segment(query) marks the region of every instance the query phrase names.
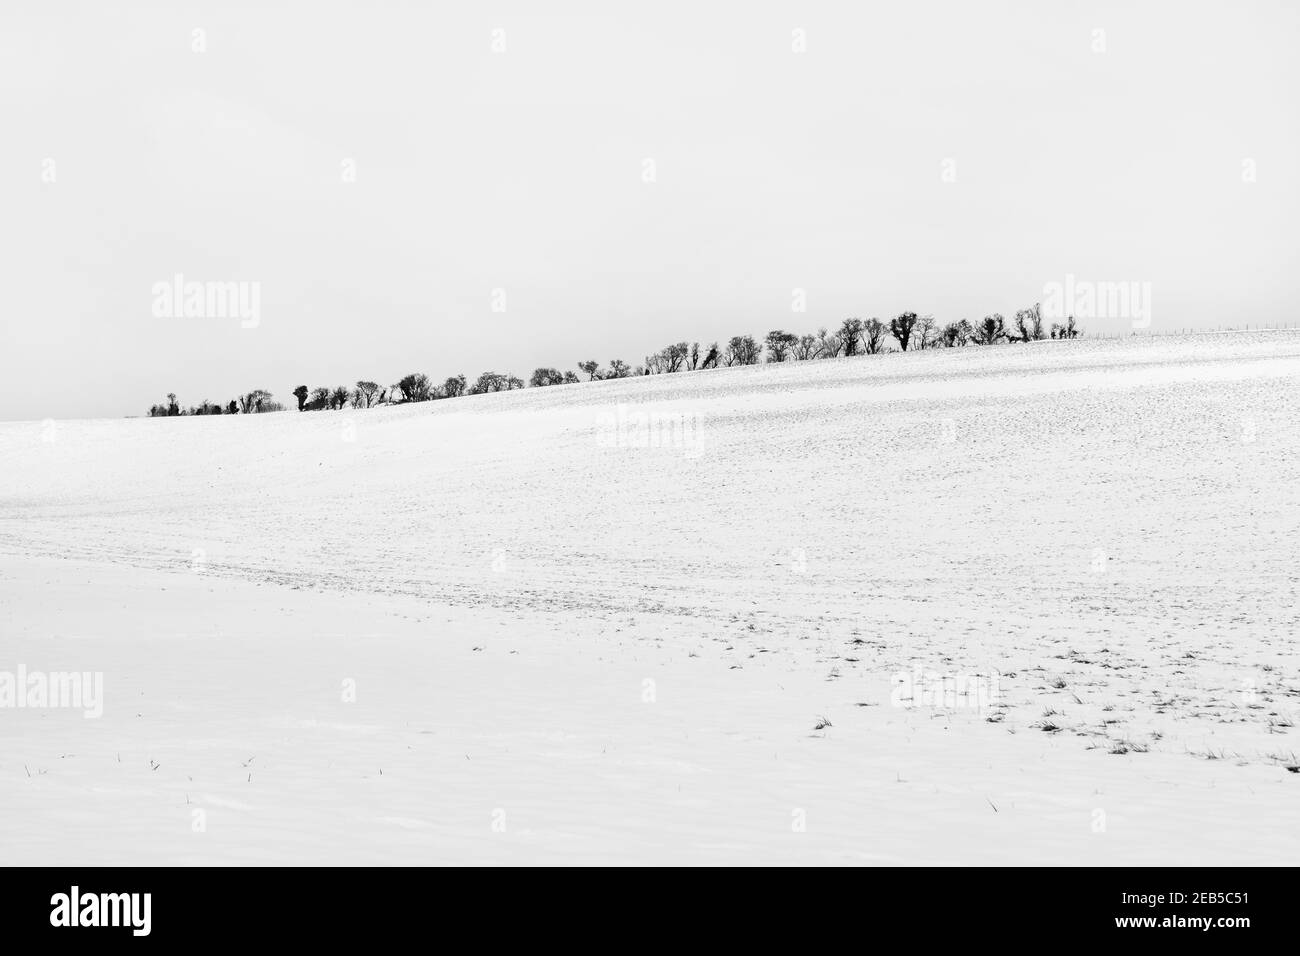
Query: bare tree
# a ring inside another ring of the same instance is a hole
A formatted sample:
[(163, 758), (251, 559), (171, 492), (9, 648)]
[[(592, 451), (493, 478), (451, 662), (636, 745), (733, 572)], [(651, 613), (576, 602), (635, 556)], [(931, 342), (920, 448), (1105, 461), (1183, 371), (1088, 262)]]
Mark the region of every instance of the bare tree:
[(599, 365), (597, 361), (593, 360), (589, 360), (578, 363), (577, 367), (586, 374), (588, 374), (588, 381), (596, 380), (599, 375)]
[(723, 362), (726, 366), (747, 365), (757, 364), (761, 355), (761, 348), (752, 336), (733, 336), (729, 342), (727, 350), (723, 357)]
[(797, 335), (782, 330), (773, 330), (768, 333), (765, 340), (769, 355), (769, 362), (784, 362), (792, 349), (798, 341)]
[(376, 382), (361, 380), (356, 383), (356, 387), (357, 391), (363, 400), (362, 407), (369, 408), (378, 397), (379, 387)]
[(959, 347), (967, 345), (972, 339), (974, 335), (974, 330), (966, 319), (961, 320), (944, 326), (938, 337), (938, 343), (946, 347)]
[(843, 338), (837, 333), (829, 333), (827, 329), (823, 327), (818, 330), (817, 336), (818, 350), (815, 357), (822, 358), (836, 358), (844, 348)]
[(1078, 336), (1078, 331), (1076, 327), (1074, 317), (1071, 315), (1066, 323), (1052, 323), (1050, 333), (1051, 339), (1072, 339)]
[(1008, 333), (1008, 339), (1012, 341), (1026, 342), (1040, 340), (1044, 337), (1043, 324), (1040, 305), (1036, 303), (1033, 307), (1017, 311), (1014, 317), (1014, 333)]
[(427, 375), (420, 373), (412, 373), (405, 376), (397, 383), (397, 387), (401, 392), (406, 402), (421, 402), (429, 400), (431, 393), (431, 383)]
[(918, 320), (916, 330), (916, 339), (917, 347), (922, 350), (934, 347), (937, 343), (938, 335), (938, 325), (933, 315), (923, 315)]
[(843, 320), (838, 333), (846, 356), (853, 356), (858, 354), (859, 341), (864, 327), (862, 320), (858, 318), (851, 318)]
[(1026, 342), (1030, 340), (1029, 321), (1029, 314), (1028, 310), (1019, 310), (1015, 315), (1013, 319), (1013, 330), (1008, 330), (1006, 336), (1009, 342)]
[(349, 390), (345, 385), (341, 385), (334, 388), (330, 395), (330, 409), (341, 410), (345, 408), (348, 402), (350, 394)]
[(886, 332), (886, 326), (877, 318), (873, 317), (864, 324), (863, 331), (863, 351), (870, 355), (878, 354), (884, 351), (884, 339)]
[(524, 382), (515, 376), (488, 371), (481, 374), (478, 379), (469, 390), (469, 394), (478, 394), (505, 391), (524, 388)]
[(700, 355), (700, 346), (698, 342), (694, 342), (691, 347), (689, 359), (689, 369), (693, 371), (697, 369), (699, 365)]
[(714, 342), (710, 346), (705, 356), (700, 365), (701, 369), (717, 368), (719, 360), (719, 350), (718, 343)]
[(261, 411), (266, 404), (272, 399), (272, 393), (263, 389), (255, 389), (240, 397), (241, 410), (245, 413), (255, 413)]
[(1004, 318), (1000, 313), (984, 317), (974, 328), (971, 340), (976, 344), (983, 345), (991, 345), (1007, 337)]
[(605, 377), (611, 379), (617, 379), (629, 377), (632, 371), (630, 367), (621, 359), (614, 359), (609, 362), (610, 369)]
[(916, 325), (918, 318), (915, 312), (905, 312), (893, 319), (890, 324), (890, 331), (899, 343), (902, 351), (907, 351), (913, 330)]
[(481, 373), (473, 385), (468, 388), (469, 394), (481, 394), (501, 391), (505, 390), (505, 376), (492, 371)]
[(542, 387), (563, 384), (565, 378), (557, 369), (538, 367), (531, 376), (529, 384), (533, 387)]
[(690, 348), (688, 342), (679, 342), (667, 346), (662, 352), (664, 370), (669, 373), (679, 372), (685, 365), (689, 357)]
[(466, 378), (464, 375), (450, 376), (444, 383), (442, 387), (443, 393), (445, 397), (450, 398), (458, 397), (464, 394), (466, 390)]
[(818, 341), (816, 335), (806, 334), (798, 338), (792, 347), (793, 358), (798, 361), (805, 361), (815, 358), (818, 353)]

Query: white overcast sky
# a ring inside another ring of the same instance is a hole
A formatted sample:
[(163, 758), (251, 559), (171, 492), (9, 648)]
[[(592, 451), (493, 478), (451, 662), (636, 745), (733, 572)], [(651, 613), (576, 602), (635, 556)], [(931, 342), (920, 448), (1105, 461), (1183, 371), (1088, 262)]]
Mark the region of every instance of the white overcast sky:
[[(1292, 2), (844, 2), (464, 3), (84, 2), (6, 0), (0, 8), (0, 256), (4, 419), (137, 415), (172, 390), (188, 405), (262, 386), (288, 402), (292, 387), (395, 380), (405, 373), (515, 372), (620, 356), (633, 365), (669, 341), (722, 339), (913, 310), (945, 321), (1026, 307), (1063, 277), (1152, 283), (1152, 329), (1296, 321), (1300, 4)], [(151, 286), (178, 273), (190, 280), (260, 282), (262, 320), (155, 318)], [(806, 289), (807, 312), (791, 312), (792, 289)], [(506, 312), (493, 312), (492, 290), (505, 289)], [(805, 31), (806, 53), (792, 50), (795, 29)], [(506, 52), (493, 53), (493, 30), (503, 30)], [(644, 159), (654, 160), (656, 182), (643, 182)], [(206, 52), (193, 51), (194, 29), (204, 30)], [(343, 162), (355, 162), (355, 182), (343, 182)], [(1244, 161), (1255, 163), (1256, 182), (1243, 182)], [(1125, 320), (1083, 325), (1125, 331)]]

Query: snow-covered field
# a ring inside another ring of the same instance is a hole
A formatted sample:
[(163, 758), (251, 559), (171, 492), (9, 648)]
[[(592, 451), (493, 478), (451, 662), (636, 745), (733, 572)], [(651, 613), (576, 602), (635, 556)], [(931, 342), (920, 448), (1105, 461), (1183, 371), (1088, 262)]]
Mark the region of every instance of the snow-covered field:
[(1300, 686), (1296, 651), (1300, 529), (1300, 334), (1280, 332), (969, 348), (601, 382), (366, 411), (203, 418), (0, 424), (0, 673), (103, 672), (102, 717), (71, 708), (0, 708), (0, 859), (14, 863), (1292, 863), (1300, 854)]

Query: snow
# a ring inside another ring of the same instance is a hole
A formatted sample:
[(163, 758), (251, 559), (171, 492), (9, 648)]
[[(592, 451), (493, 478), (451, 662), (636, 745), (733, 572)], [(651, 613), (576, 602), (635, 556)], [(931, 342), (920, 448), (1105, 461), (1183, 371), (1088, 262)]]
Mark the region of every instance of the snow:
[[(13, 864), (322, 863), (847, 863), (1292, 864), (1300, 847), (1295, 630), (1300, 482), (1300, 333), (1274, 332), (969, 348), (587, 383), (375, 410), (182, 419), (0, 423), (0, 670), (103, 672), (103, 717), (88, 720), (77, 708), (0, 708), (0, 853)], [(919, 671), (981, 692), (899, 706), (898, 681)]]

